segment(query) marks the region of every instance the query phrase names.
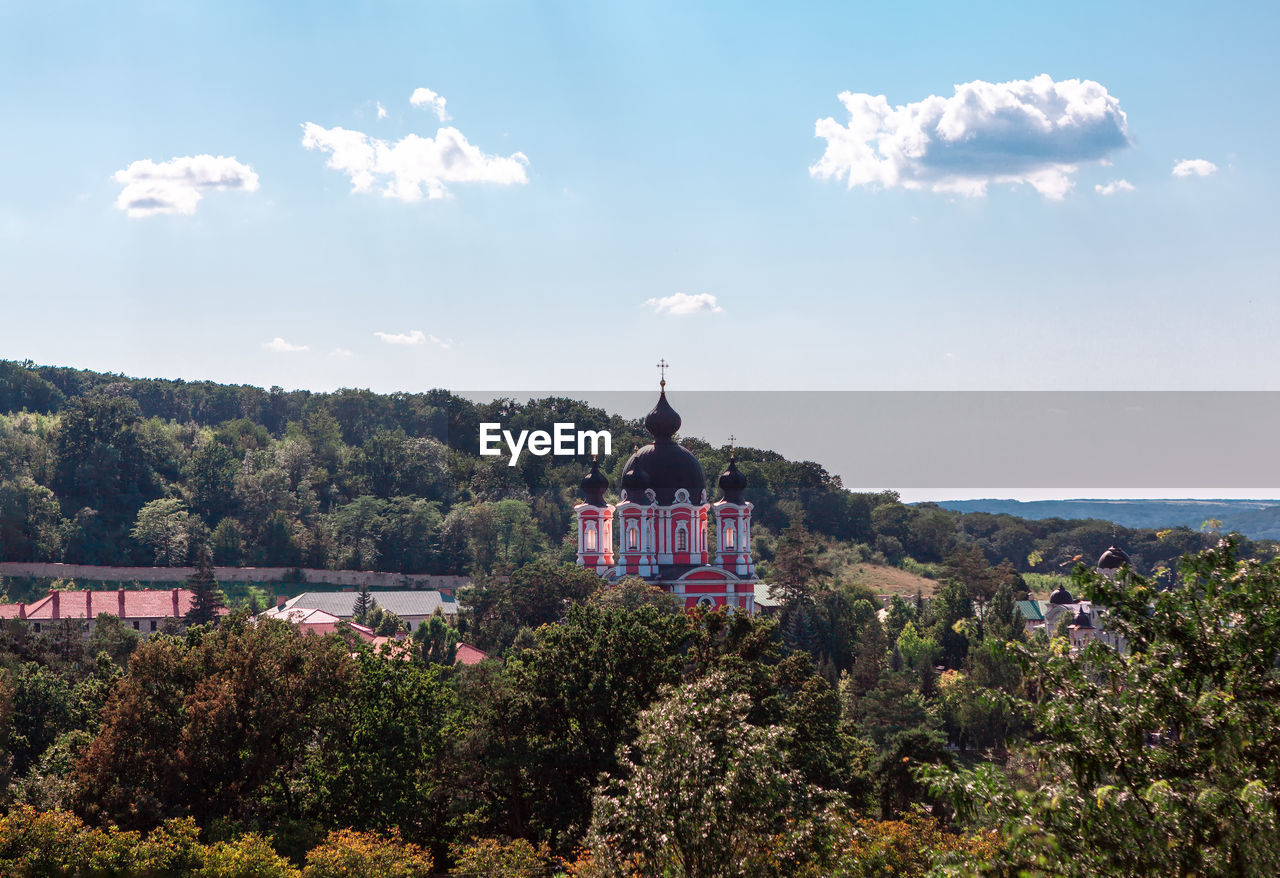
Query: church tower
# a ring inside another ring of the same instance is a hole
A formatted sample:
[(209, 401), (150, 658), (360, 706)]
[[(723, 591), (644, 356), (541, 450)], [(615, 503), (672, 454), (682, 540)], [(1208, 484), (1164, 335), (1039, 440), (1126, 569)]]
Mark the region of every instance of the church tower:
[(593, 456), (591, 470), (581, 482), (584, 501), (574, 507), (578, 528), (578, 564), (603, 575), (611, 577), (615, 564), (613, 545), (613, 521), (614, 507), (606, 502), (604, 495), (609, 485), (607, 477), (600, 472), (598, 460)]
[(737, 470), (735, 452), (731, 444), (728, 468), (721, 475), (718, 482), (723, 497), (713, 505), (717, 525), (717, 548), (715, 565), (740, 577), (755, 580), (755, 568), (750, 552), (751, 503), (743, 497), (747, 483), (746, 478)]

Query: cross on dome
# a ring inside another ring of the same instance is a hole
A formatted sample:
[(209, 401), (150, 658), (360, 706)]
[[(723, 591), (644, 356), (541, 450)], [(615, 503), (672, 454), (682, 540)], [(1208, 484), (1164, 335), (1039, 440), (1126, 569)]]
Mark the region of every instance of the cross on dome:
[(656, 366), (660, 371), (660, 388), (664, 390), (665, 388), (665, 372), (669, 365), (663, 357)]

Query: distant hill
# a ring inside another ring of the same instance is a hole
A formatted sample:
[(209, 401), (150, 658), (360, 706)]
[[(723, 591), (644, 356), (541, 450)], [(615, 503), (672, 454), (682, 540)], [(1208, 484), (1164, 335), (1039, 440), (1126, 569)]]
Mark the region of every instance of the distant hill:
[(1215, 519), (1221, 521), (1224, 530), (1238, 532), (1254, 539), (1280, 539), (1280, 500), (1115, 500), (1093, 499), (1026, 501), (991, 499), (940, 501), (937, 506), (964, 513), (977, 512), (1012, 515), (1026, 519), (1041, 520), (1053, 518), (1070, 519), (1101, 519), (1132, 528), (1158, 528), (1184, 526), (1199, 530), (1206, 520)]

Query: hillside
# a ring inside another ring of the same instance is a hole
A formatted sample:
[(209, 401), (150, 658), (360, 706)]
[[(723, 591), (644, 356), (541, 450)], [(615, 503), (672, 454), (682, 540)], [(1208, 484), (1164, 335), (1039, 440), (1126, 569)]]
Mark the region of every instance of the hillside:
[[(480, 424), (497, 423), (514, 433), (570, 422), (580, 430), (611, 431), (613, 453), (601, 457), (613, 502), (632, 446), (650, 441), (642, 424), (565, 397), (474, 402), (441, 390), (415, 394), (348, 389), (324, 393), (157, 379), (0, 361), (0, 561), (182, 567), (207, 550), (215, 565), (373, 571), (403, 574), (474, 575), (507, 572), (537, 558), (570, 560), (575, 556), (572, 528), (587, 456), (523, 455), (510, 467), (506, 458), (480, 455)], [(993, 566), (1007, 560), (1019, 572), (1067, 572), (1082, 559), (1096, 559), (1114, 539), (1124, 546), (1139, 569), (1148, 570), (1214, 542), (1212, 535), (1198, 531), (1202, 510), (1184, 517), (1187, 526), (1159, 533), (1149, 524), (1117, 529), (1104, 518), (1078, 519), (1092, 510), (1074, 507), (1071, 518), (1041, 518), (902, 504), (896, 492), (850, 492), (822, 465), (743, 445), (736, 454), (753, 510), (754, 551), (766, 577), (776, 536), (799, 521), (830, 549), (838, 566), (941, 563), (958, 550), (977, 548)], [(717, 425), (689, 423), (679, 439), (706, 472), (709, 498), (717, 497), (716, 477), (727, 465), (729, 449), (696, 438)], [(886, 589), (927, 590), (921, 582), (890, 580)], [(1274, 553), (1272, 545), (1246, 545), (1242, 550), (1261, 557)], [(1109, 505), (1094, 512), (1105, 517), (1124, 511)]]
[(1030, 520), (1059, 519), (1102, 519), (1133, 528), (1153, 528), (1186, 527), (1197, 531), (1209, 520), (1220, 521), (1222, 531), (1235, 531), (1255, 539), (1280, 539), (1280, 500), (1115, 500), (1093, 499), (1026, 501), (991, 499), (961, 501), (940, 501), (937, 506), (961, 512), (980, 512), (1011, 515)]

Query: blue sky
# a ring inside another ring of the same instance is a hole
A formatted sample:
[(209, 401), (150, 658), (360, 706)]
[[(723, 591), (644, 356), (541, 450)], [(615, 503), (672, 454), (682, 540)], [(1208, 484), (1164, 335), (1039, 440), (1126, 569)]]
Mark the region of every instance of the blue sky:
[[(1280, 331), (1275, 210), (1278, 191), (1274, 4), (882, 4), (567, 3), (542, 1), (425, 4), (2, 3), (0, 14), (0, 357), (159, 376), (313, 388), (559, 390), (649, 387), (658, 356), (671, 361), (673, 386), (708, 389), (1277, 389), (1275, 339)], [(1112, 111), (1082, 138), (970, 121), (981, 163), (988, 171), (985, 195), (965, 194), (940, 176), (941, 151), (890, 169), (920, 188), (812, 174), (829, 142), (814, 135), (818, 120), (851, 123), (841, 93), (884, 95), (888, 108), (953, 98), (957, 84), (1025, 82), (1043, 74), (1055, 88), (1076, 79), (1098, 84)], [(466, 168), (491, 182), (435, 180), (446, 197), (433, 199), (421, 153), (396, 153), (424, 182), (418, 201), (383, 194), (394, 175), (375, 173), (367, 191), (353, 191), (352, 173), (334, 168), (336, 128), (392, 150), (409, 134), (439, 142), (438, 128), (453, 129), (477, 157)], [(226, 157), (235, 187), (176, 191), (135, 162), (201, 175), (200, 156)], [(1054, 194), (1002, 180), (1028, 171), (999, 163), (1050, 153), (1076, 168)], [(125, 192), (145, 194), (134, 202), (172, 211), (133, 216), (117, 205)], [(420, 88), (444, 97), (447, 118), (409, 98)], [(1215, 173), (1173, 175), (1182, 160), (1211, 162)], [(1128, 146), (1113, 146), (1118, 108)], [(311, 149), (303, 147), (304, 123), (317, 126)]]

